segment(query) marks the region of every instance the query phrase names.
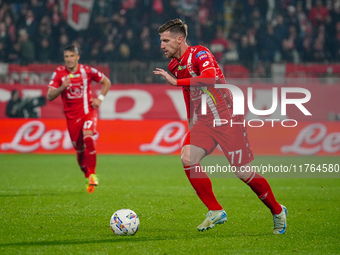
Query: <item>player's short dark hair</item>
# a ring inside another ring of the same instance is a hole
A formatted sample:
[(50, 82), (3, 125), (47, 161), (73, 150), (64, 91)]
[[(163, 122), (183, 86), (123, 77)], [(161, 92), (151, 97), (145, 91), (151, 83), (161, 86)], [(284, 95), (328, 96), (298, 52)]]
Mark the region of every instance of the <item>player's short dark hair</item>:
[(172, 33), (178, 33), (183, 35), (184, 39), (186, 39), (188, 33), (187, 30), (187, 26), (181, 19), (175, 18), (177, 19), (170, 20), (161, 26), (160, 26), (158, 30), (159, 34), (161, 34), (166, 31), (170, 31)]
[(68, 45), (64, 48), (64, 52), (67, 51), (75, 52), (75, 53), (79, 54), (79, 51), (77, 47), (73, 45)]

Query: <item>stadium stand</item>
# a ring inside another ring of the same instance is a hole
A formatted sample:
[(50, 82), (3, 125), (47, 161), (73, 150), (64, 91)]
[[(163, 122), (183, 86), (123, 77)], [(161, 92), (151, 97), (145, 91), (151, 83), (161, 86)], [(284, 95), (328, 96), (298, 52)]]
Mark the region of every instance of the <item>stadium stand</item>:
[[(190, 44), (200, 44), (208, 46), (218, 58), (220, 65), (235, 64), (242, 65), (249, 73), (249, 77), (270, 77), (273, 70), (272, 64), (291, 63), (298, 64), (315, 63), (326, 64), (340, 62), (340, 0), (305, 0), (301, 1), (293, 0), (240, 0), (221, 0), (217, 1), (207, 0), (151, 0), (147, 1), (135, 0), (114, 1), (110, 0), (94, 0), (93, 5), (86, 10), (76, 9), (70, 14), (66, 0), (54, 0), (44, 1), (40, 0), (20, 1), (0, 1), (0, 63), (27, 65), (37, 63), (62, 63), (62, 51), (64, 46), (70, 43), (76, 44), (81, 50), (82, 62), (93, 65), (100, 64), (110, 65), (112, 82), (131, 83), (160, 82), (150, 72), (154, 66), (164, 66), (165, 62), (159, 47), (158, 27), (168, 19), (178, 17), (184, 20), (191, 28), (188, 38)], [(84, 27), (70, 24), (70, 15), (77, 20), (77, 11), (88, 13), (90, 22)], [(117, 77), (122, 71), (126, 73), (125, 77)]]

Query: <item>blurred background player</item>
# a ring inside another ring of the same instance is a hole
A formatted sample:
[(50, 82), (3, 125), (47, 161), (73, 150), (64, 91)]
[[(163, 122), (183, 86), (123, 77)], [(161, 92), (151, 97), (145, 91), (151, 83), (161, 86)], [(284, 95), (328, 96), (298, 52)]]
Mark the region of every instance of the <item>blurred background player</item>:
[[(175, 78), (162, 69), (156, 68), (154, 74), (163, 76), (170, 85), (177, 86), (182, 86), (184, 98), (186, 104), (189, 129), (182, 146), (181, 160), (186, 174), (201, 201), (206, 205), (209, 211), (203, 223), (198, 226), (199, 231), (210, 229), (216, 224), (221, 224), (227, 221), (227, 215), (213, 193), (211, 181), (206, 173), (196, 170), (201, 168), (200, 161), (214, 150), (217, 145), (221, 147), (230, 164), (236, 167), (235, 174), (253, 190), (259, 198), (272, 212), (274, 224), (274, 234), (283, 234), (286, 230), (286, 223), (287, 209), (277, 202), (269, 184), (265, 178), (251, 170), (250, 163), (254, 158), (250, 148), (246, 128), (242, 125), (229, 126), (216, 122), (216, 127), (213, 126), (213, 121), (219, 119), (225, 119), (240, 123), (244, 120), (243, 116), (232, 114), (232, 98), (228, 89), (214, 89), (213, 84), (226, 84), (224, 76), (214, 57), (208, 49), (202, 46), (190, 46), (186, 43), (187, 27), (179, 18), (167, 22), (159, 28), (161, 47), (167, 58), (171, 58), (168, 68)], [(208, 107), (206, 116), (201, 114), (201, 95), (206, 94)], [(194, 112), (197, 116), (197, 121), (193, 122)], [(212, 100), (216, 100), (216, 105)], [(239, 171), (244, 169), (248, 171)]]
[[(47, 97), (51, 102), (61, 94), (69, 133), (73, 145), (77, 153), (78, 164), (85, 175), (87, 192), (92, 193), (98, 184), (98, 179), (95, 172), (96, 164), (96, 156), (95, 143), (93, 137), (96, 133), (97, 119), (98, 112), (95, 109), (99, 107), (111, 85), (110, 81), (105, 75), (94, 68), (83, 64), (79, 64), (79, 52), (77, 47), (71, 45), (64, 48), (64, 59), (65, 65), (57, 68), (53, 74), (50, 82)], [(102, 84), (101, 93), (97, 98), (92, 98), (91, 85), (91, 80)]]

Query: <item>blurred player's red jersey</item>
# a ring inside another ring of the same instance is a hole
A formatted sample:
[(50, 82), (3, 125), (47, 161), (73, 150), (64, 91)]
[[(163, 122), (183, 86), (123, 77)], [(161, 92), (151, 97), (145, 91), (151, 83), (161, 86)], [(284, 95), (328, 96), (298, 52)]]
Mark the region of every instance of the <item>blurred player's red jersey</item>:
[[(187, 106), (188, 118), (192, 118), (193, 111), (197, 114), (197, 121), (203, 121), (212, 124), (214, 119), (229, 119), (232, 115), (232, 97), (230, 91), (226, 89), (215, 89), (213, 84), (206, 85), (207, 81), (202, 78), (202, 86), (188, 86), (183, 86), (183, 94)], [(179, 60), (172, 59), (168, 67), (170, 72), (178, 79), (200, 76), (206, 70), (214, 68), (216, 71), (216, 75), (215, 84), (226, 84), (225, 78), (212, 53), (205, 47), (199, 45), (197, 46), (189, 46), (186, 51)], [(201, 94), (207, 94), (207, 115), (201, 115)]]
[(68, 119), (78, 118), (88, 114), (93, 108), (90, 101), (92, 98), (91, 85), (91, 81), (100, 82), (104, 77), (104, 75), (96, 69), (92, 67), (86, 65), (78, 64), (78, 70), (72, 73), (67, 70), (66, 66), (61, 66), (56, 69), (52, 76), (49, 86), (57, 89), (57, 88), (61, 86), (64, 79), (68, 76), (70, 77), (71, 83), (61, 94), (62, 99), (64, 107), (65, 116)]

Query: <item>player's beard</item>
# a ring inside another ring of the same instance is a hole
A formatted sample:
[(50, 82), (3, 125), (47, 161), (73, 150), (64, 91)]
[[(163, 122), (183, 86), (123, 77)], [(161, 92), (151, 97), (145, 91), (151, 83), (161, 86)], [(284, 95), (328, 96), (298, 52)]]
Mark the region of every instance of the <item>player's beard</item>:
[(167, 58), (170, 58), (168, 59), (172, 58), (176, 58), (177, 60), (176, 54), (178, 53), (179, 49), (180, 48), (171, 47), (172, 51), (167, 51), (168, 55), (167, 53)]
[(70, 65), (69, 63), (65, 66), (67, 66), (67, 69), (74, 71), (75, 67), (76, 67), (76, 63), (72, 63)]
[(169, 51), (168, 52), (164, 52), (164, 54), (167, 58), (171, 58)]
[(175, 53), (174, 55), (174, 53), (170, 53), (169, 51), (166, 53), (169, 53), (165, 56), (170, 59), (170, 58), (174, 58)]

